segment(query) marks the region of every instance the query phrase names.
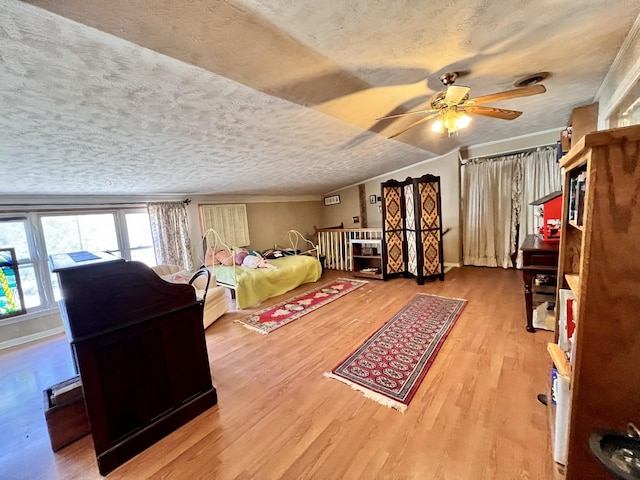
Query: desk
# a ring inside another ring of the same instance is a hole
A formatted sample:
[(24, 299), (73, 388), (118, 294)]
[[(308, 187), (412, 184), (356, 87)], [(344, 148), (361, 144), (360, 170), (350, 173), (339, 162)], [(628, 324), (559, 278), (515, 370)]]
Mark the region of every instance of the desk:
[(527, 323), (526, 328), (528, 332), (535, 332), (533, 325), (533, 281), (536, 274), (550, 274), (557, 275), (559, 247), (559, 242), (551, 242), (545, 241), (538, 235), (527, 235), (520, 248), (523, 254), (523, 267), (522, 265)]
[(217, 403), (217, 393), (212, 382), (203, 325), (203, 302), (199, 301), (192, 285), (168, 283), (142, 262), (127, 261), (98, 253), (82, 252), (78, 255), (51, 256), (52, 270), (57, 273), (63, 300), (60, 306), (81, 381), (86, 414), (89, 421), (99, 472), (105, 475)]

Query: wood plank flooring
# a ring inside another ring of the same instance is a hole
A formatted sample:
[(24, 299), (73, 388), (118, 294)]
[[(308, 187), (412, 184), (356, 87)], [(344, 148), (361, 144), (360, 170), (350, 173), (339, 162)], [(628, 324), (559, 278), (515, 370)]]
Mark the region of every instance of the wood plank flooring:
[[(521, 271), (465, 267), (451, 270), (444, 281), (429, 282), (421, 287), (411, 280), (370, 281), (367, 285), (265, 336), (242, 327), (233, 320), (312, 288), (309, 284), (251, 309), (230, 312), (207, 329), (206, 336), (213, 381), (220, 403), (111, 473), (108, 479), (419, 479), (423, 480), (528, 479), (548, 480), (554, 476), (545, 407), (536, 401), (536, 395), (547, 390), (550, 364), (545, 345), (554, 338), (551, 332), (526, 333)], [(43, 410), (42, 390), (73, 375), (72, 359), (65, 337), (58, 338), (0, 352), (0, 479), (100, 479), (90, 435), (57, 452), (51, 451)], [(404, 414), (380, 405), (338, 381), (322, 377), (419, 292), (468, 299), (468, 303)], [(319, 282), (350, 276), (348, 272), (327, 271)]]

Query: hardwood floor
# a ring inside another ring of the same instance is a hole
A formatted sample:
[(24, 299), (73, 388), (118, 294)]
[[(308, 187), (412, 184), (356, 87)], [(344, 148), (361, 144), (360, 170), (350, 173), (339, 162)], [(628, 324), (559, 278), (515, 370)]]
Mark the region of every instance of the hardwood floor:
[[(220, 403), (111, 473), (109, 479), (165, 478), (170, 479), (374, 479), (551, 479), (554, 475), (545, 408), (535, 398), (547, 389), (550, 364), (545, 344), (553, 338), (552, 332), (526, 333), (521, 271), (465, 267), (451, 270), (444, 281), (429, 282), (420, 287), (411, 279), (377, 280), (265, 336), (242, 327), (232, 320), (311, 288), (308, 284), (250, 310), (229, 312), (205, 331), (213, 381)], [(51, 450), (43, 412), (43, 389), (74, 374), (69, 348), (64, 336), (0, 353), (0, 479), (100, 479), (90, 435), (53, 454)], [(405, 413), (382, 406), (338, 381), (322, 377), (419, 292), (468, 299), (468, 303)], [(321, 282), (349, 274), (344, 272), (327, 271)]]

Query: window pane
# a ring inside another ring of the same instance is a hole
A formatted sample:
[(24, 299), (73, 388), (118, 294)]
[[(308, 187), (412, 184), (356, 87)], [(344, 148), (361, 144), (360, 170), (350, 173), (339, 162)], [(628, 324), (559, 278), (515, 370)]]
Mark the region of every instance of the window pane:
[(148, 267), (154, 266), (157, 264), (154, 250), (151, 246), (146, 248), (134, 249), (131, 250), (131, 259), (134, 261), (139, 261), (145, 263)]
[[(119, 257), (114, 215), (110, 213), (104, 214), (91, 214), (48, 216), (42, 216), (43, 231), (48, 255), (81, 251), (111, 251)], [(51, 273), (51, 279), (55, 299), (59, 300), (61, 296), (56, 274)]]
[(138, 213), (129, 213), (125, 214), (126, 224), (130, 247), (130, 254), (131, 260), (142, 262), (149, 266), (156, 266), (155, 251), (154, 253), (153, 244), (148, 213), (144, 212)]
[(110, 251), (118, 249), (117, 238), (113, 213), (107, 214), (94, 214), (42, 217), (43, 230), (48, 254), (65, 253), (77, 251)]
[(0, 218), (0, 247), (14, 247), (18, 261), (31, 259), (30, 255), (27, 240), (25, 220), (20, 220), (2, 221)]
[(34, 268), (32, 264), (19, 264), (19, 273), (22, 285), (25, 304), (26, 309), (37, 307), (41, 305), (38, 282), (37, 282)]
[(56, 273), (54, 273), (50, 272), (50, 277), (54, 294), (54, 298), (57, 302), (58, 301), (62, 298), (62, 296), (58, 281), (58, 277)]
[(129, 242), (131, 249), (142, 247), (151, 247), (153, 244), (148, 213), (127, 213), (125, 216)]

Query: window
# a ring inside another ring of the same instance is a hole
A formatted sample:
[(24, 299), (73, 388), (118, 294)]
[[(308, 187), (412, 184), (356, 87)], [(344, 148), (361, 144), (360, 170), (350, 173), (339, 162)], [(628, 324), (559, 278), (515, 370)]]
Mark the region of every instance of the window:
[[(41, 216), (42, 230), (47, 254), (50, 255), (80, 251), (107, 251), (117, 256), (121, 256), (117, 240), (114, 213), (103, 213), (99, 214), (85, 214)], [(56, 274), (50, 271), (50, 279), (53, 287), (55, 299), (59, 300), (61, 296)]]
[(105, 214), (90, 214), (45, 216), (41, 218), (47, 253), (50, 255), (54, 254), (81, 251), (108, 251), (120, 256), (113, 213)]
[(620, 101), (618, 105), (609, 116), (610, 126), (611, 128), (618, 127), (623, 127), (633, 125), (640, 124), (640, 80), (630, 89)]
[(32, 212), (9, 216), (0, 216), (0, 247), (15, 247), (27, 314), (41, 310), (55, 308), (60, 295), (56, 274), (50, 273), (48, 255), (78, 251), (107, 251), (117, 256), (131, 260), (140, 261), (150, 266), (156, 265), (155, 257), (148, 216), (145, 208), (128, 208), (122, 209), (91, 211)]
[(241, 204), (235, 205), (202, 205), (200, 208), (201, 216), (201, 220), (205, 233), (209, 229), (214, 229), (228, 246), (233, 247), (244, 247), (250, 244), (246, 209), (246, 205)]

